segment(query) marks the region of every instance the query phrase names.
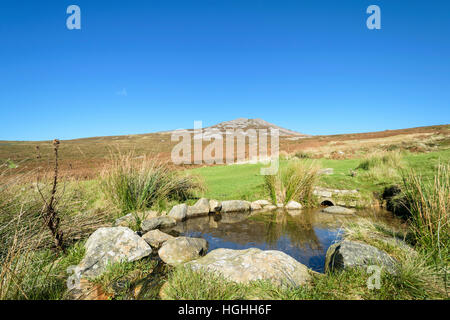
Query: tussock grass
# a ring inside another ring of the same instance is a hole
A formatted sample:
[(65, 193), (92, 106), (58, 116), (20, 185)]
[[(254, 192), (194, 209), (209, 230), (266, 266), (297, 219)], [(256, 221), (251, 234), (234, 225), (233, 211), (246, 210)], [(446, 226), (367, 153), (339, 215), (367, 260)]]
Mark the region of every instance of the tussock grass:
[(396, 150), (394, 151), (378, 151), (368, 154), (359, 164), (356, 168), (363, 170), (363, 175), (368, 178), (376, 180), (388, 180), (395, 179), (400, 177), (399, 170), (404, 167), (403, 156), (401, 152)]
[(401, 202), (406, 207), (410, 214), (410, 221), (417, 244), (431, 252), (441, 262), (448, 264), (449, 260), (450, 234), (450, 164), (445, 165), (439, 164), (435, 175), (433, 179), (424, 179), (414, 170), (407, 171), (403, 173), (403, 182)]
[(275, 175), (268, 175), (264, 176), (264, 183), (273, 203), (275, 204), (279, 203), (286, 204), (292, 200), (302, 203), (305, 206), (312, 206), (314, 203), (313, 189), (318, 179), (318, 173), (319, 167), (313, 162), (309, 162), (298, 160), (293, 160), (288, 162), (286, 166), (280, 168)]
[(194, 196), (196, 192), (204, 189), (201, 181), (197, 176), (184, 174), (171, 170), (168, 165), (146, 157), (135, 158), (132, 153), (125, 155), (112, 155), (112, 161), (103, 170), (101, 174), (101, 183), (102, 189), (109, 199), (124, 213), (136, 211), (142, 211), (160, 203), (161, 201), (170, 200), (184, 201)]

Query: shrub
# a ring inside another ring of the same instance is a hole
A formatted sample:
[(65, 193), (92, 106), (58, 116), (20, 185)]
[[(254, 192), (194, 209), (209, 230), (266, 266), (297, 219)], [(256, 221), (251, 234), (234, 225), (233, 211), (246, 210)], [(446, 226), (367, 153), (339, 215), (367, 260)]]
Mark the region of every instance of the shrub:
[(101, 174), (101, 185), (104, 192), (123, 213), (135, 211), (141, 211), (158, 204), (164, 200), (172, 200), (183, 201), (194, 196), (195, 192), (203, 190), (203, 185), (197, 176), (184, 175), (178, 172), (171, 170), (168, 165), (146, 157), (140, 158), (133, 158), (132, 154), (125, 155), (112, 156), (111, 164), (107, 165), (103, 170)]

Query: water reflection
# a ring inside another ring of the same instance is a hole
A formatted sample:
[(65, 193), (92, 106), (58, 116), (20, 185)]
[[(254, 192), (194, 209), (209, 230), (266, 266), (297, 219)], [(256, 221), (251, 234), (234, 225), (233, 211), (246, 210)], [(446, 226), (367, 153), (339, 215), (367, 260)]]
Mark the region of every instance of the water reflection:
[(288, 213), (283, 211), (266, 213), (251, 214), (233, 213), (195, 218), (186, 221), (166, 231), (175, 235), (182, 235), (194, 237), (202, 237), (208, 241), (210, 251), (219, 248), (244, 249), (254, 247), (264, 250), (280, 250), (316, 271), (323, 273), (326, 251), (330, 245), (340, 237), (340, 229), (344, 222), (356, 221), (364, 217), (373, 220), (381, 220), (391, 224), (392, 217), (388, 212), (374, 211), (362, 211), (355, 215), (335, 215), (321, 212), (315, 209)]

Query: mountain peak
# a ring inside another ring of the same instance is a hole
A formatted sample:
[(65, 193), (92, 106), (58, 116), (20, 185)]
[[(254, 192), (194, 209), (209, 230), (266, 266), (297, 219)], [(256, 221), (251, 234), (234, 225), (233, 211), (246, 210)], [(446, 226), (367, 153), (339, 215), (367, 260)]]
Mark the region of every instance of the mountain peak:
[(305, 136), (307, 135), (284, 128), (268, 122), (260, 118), (251, 119), (245, 118), (238, 118), (233, 120), (221, 122), (208, 128), (216, 128), (221, 130), (232, 129), (240, 129), (244, 130), (251, 129), (279, 129), (280, 136)]

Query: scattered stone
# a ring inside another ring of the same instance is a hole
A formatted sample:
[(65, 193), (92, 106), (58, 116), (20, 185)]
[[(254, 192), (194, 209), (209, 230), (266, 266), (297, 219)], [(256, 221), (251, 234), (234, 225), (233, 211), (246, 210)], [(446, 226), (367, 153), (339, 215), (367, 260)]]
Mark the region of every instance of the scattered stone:
[(210, 209), (209, 200), (205, 198), (201, 198), (196, 202), (194, 206), (189, 206), (187, 210), (187, 218), (192, 217), (208, 215), (210, 211)]
[(321, 210), (321, 212), (323, 212), (333, 214), (351, 214), (355, 213), (355, 210), (353, 209), (349, 209), (344, 207), (338, 206), (330, 206)]
[(292, 200), (288, 202), (285, 207), (288, 210), (297, 210), (302, 209), (302, 205), (299, 203), (295, 201)]
[(130, 213), (117, 219), (115, 221), (114, 225), (117, 226), (127, 227), (131, 224), (135, 222), (135, 218), (133, 214), (134, 213)]
[(356, 267), (366, 267), (375, 264), (384, 267), (388, 273), (396, 273), (396, 260), (395, 260), (385, 252), (378, 249), (370, 245), (353, 241), (345, 240), (338, 243), (331, 245), (327, 251), (326, 256), (325, 271), (339, 270)]
[(240, 283), (246, 283), (257, 280), (270, 280), (275, 284), (281, 286), (286, 286), (297, 287), (305, 284), (311, 280), (311, 275), (307, 267), (288, 255), (280, 251), (268, 250), (270, 251), (264, 251), (256, 248), (252, 248), (244, 250), (236, 250), (220, 248), (212, 251), (202, 258), (190, 262), (186, 264), (195, 270), (202, 270), (216, 274), (218, 273), (230, 280)]
[(228, 200), (222, 202), (222, 207), (221, 211), (224, 212), (237, 212), (250, 211), (251, 207), (250, 202), (242, 200)]
[(216, 200), (211, 200), (209, 201), (209, 205), (210, 209), (209, 212), (212, 213), (220, 212), (221, 208), (222, 207), (220, 202)]
[(177, 221), (183, 221), (185, 220), (187, 216), (188, 206), (185, 204), (180, 204), (174, 206), (169, 213), (168, 216), (176, 220)]
[(334, 173), (334, 169), (332, 168), (324, 168), (326, 169), (322, 169), (318, 171), (318, 174), (329, 175), (335, 174)]
[(263, 207), (268, 205), (272, 205), (270, 204), (272, 203), (267, 200), (257, 200), (252, 203), (255, 203), (261, 205)]
[(161, 231), (156, 229), (157, 230), (152, 230), (144, 234), (142, 237), (145, 241), (155, 249), (159, 249), (165, 241), (176, 238), (172, 236)]
[(143, 232), (145, 232), (156, 229), (163, 228), (168, 228), (176, 225), (176, 221), (174, 218), (167, 216), (162, 216), (158, 217), (145, 220), (141, 223), (141, 228)]
[(108, 264), (125, 261), (136, 261), (151, 254), (153, 249), (140, 237), (134, 233), (131, 229), (124, 227), (106, 227), (97, 229), (89, 238), (85, 245), (86, 251), (85, 256), (77, 268), (79, 273), (84, 277), (96, 277), (100, 275), (105, 271)]
[(266, 205), (268, 206), (264, 206), (264, 210), (270, 211), (277, 210), (278, 208), (277, 206), (273, 205)]
[(275, 206), (278, 208), (284, 208), (284, 204), (280, 203), (279, 203)]
[(262, 209), (262, 205), (261, 205), (255, 201), (256, 202), (252, 202), (251, 205), (251, 211), (255, 211), (260, 210)]
[(157, 217), (159, 212), (150, 210), (151, 211), (141, 212), (136, 212), (130, 213), (115, 220), (114, 226), (118, 226), (129, 227), (137, 222), (137, 218), (143, 220), (155, 217)]
[(208, 247), (207, 241), (201, 238), (178, 237), (166, 241), (159, 250), (158, 253), (160, 257), (165, 263), (173, 266), (193, 260), (198, 258), (201, 256), (206, 254)]

